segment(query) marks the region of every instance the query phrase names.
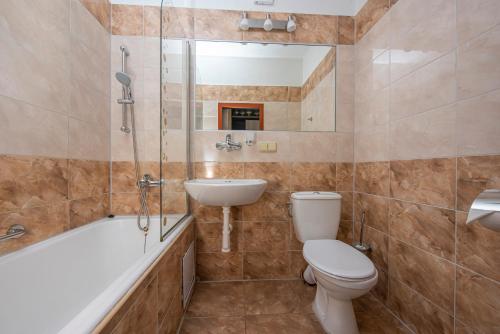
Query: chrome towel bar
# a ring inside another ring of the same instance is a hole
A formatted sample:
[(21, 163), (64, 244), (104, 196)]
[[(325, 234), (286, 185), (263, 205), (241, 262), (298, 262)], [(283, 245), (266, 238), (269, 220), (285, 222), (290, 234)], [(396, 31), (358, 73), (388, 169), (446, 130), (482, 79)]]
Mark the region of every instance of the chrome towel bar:
[(26, 233), (26, 230), (24, 226), (19, 224), (14, 224), (9, 227), (6, 234), (0, 236), (0, 241), (3, 241), (11, 239), (19, 238)]

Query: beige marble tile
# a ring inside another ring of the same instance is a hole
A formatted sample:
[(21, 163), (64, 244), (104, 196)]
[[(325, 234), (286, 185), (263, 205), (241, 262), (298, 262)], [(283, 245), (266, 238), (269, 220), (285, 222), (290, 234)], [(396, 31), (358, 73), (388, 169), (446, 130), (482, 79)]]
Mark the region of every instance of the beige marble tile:
[(499, 123), (491, 120), (498, 119), (500, 107), (500, 89), (490, 93), (474, 98), (458, 102), (456, 107), (457, 111), (457, 150), (459, 155), (500, 154), (500, 127)]
[[(65, 114), (69, 110), (70, 70), (69, 54), (71, 50), (70, 43), (70, 2), (65, 0), (54, 0), (56, 1), (31, 3), (5, 1), (0, 4), (0, 11), (3, 23), (0, 29), (2, 48), (0, 52), (0, 70), (2, 74), (0, 78), (0, 95), (14, 98), (53, 111)], [(27, 15), (35, 15), (38, 20), (26, 20)], [(40, 50), (44, 50), (44, 56), (40, 57)]]
[(456, 29), (455, 0), (450, 0), (420, 1), (410, 0), (403, 3), (391, 12), (391, 79), (393, 82), (416, 69), (434, 60), (455, 48), (455, 41)]
[(456, 97), (456, 79), (455, 74), (456, 58), (455, 51), (448, 54), (421, 68), (391, 85), (391, 101), (390, 105), (391, 115), (391, 120), (402, 118), (446, 105), (454, 102)]
[(500, 70), (497, 65), (497, 60), (500, 54), (500, 25), (460, 46), (457, 51), (458, 58), (457, 67), (458, 98), (465, 98), (475, 96), (495, 89), (500, 88)]
[(0, 117), (2, 121), (0, 123), (0, 152), (4, 154), (36, 155), (41, 156), (48, 156), (62, 158), (66, 158), (68, 153), (68, 117), (62, 114), (45, 110), (23, 102), (6, 97), (0, 96)]
[(354, 157), (356, 162), (364, 162), (385, 161), (389, 159), (389, 124), (374, 127), (370, 130), (355, 133), (354, 142)]
[(290, 155), (289, 156), (290, 161), (297, 162), (335, 162), (335, 157), (336, 136), (334, 133), (320, 132), (311, 133), (303, 132), (294, 132), (289, 134)]
[(79, 0), (85, 7), (95, 18), (101, 25), (105, 30), (109, 32), (111, 28), (111, 5), (108, 0)]
[(115, 4), (111, 6), (112, 15), (112, 34), (115, 35), (142, 36), (144, 33), (144, 7), (136, 5), (127, 5)]
[(362, 70), (375, 58), (385, 51), (389, 47), (390, 35), (390, 19), (388, 15), (384, 15), (377, 23), (361, 40), (357, 40), (355, 46), (356, 50), (355, 57), (355, 67), (356, 71)]
[(475, 37), (481, 33), (491, 28), (495, 25), (499, 23), (500, 5), (497, 1), (491, 0), (481, 0), (475, 1), (461, 0), (457, 0), (457, 31), (459, 43), (463, 43)]
[(390, 160), (419, 159), (441, 157), (454, 157), (456, 154), (456, 141), (457, 137), (456, 128), (456, 107), (452, 105), (394, 121), (390, 125)]

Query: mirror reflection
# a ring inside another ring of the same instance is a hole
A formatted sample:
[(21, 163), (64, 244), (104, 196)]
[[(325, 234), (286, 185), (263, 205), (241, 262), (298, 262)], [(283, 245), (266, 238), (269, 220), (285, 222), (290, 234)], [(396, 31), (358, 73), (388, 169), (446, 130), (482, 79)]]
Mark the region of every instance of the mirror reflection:
[(196, 87), (195, 96), (196, 100), (194, 124), (197, 130), (321, 131), (335, 131), (335, 47), (319, 45), (294, 45), (228, 42), (196, 41), (195, 52), (196, 71), (195, 76)]

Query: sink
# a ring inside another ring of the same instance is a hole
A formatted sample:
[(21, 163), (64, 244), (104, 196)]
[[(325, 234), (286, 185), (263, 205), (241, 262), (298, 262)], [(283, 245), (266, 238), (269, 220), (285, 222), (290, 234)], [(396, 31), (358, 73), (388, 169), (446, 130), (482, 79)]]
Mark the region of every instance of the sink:
[(260, 179), (196, 179), (183, 182), (189, 195), (202, 204), (210, 206), (221, 206), (223, 211), (222, 246), (222, 252), (230, 252), (230, 235), (232, 228), (230, 221), (230, 206), (248, 205), (256, 202), (264, 192), (267, 185), (267, 181)]
[(203, 205), (227, 207), (252, 204), (256, 202), (263, 193), (267, 185), (267, 181), (260, 179), (196, 179), (183, 182), (187, 191), (192, 197)]

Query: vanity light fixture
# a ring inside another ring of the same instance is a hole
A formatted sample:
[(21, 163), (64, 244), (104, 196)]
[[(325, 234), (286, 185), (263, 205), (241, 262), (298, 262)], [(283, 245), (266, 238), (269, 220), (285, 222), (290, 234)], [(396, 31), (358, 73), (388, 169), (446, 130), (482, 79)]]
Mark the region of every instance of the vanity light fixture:
[(294, 17), (291, 15), (289, 15), (288, 18), (286, 30), (290, 33), (295, 31), (296, 29), (296, 23)]
[(247, 17), (247, 13), (245, 12), (242, 13), (242, 18), (240, 22), (239, 27), (240, 29), (246, 31), (248, 30), (250, 26), (249, 25), (249, 21)]
[(271, 17), (269, 13), (267, 13), (266, 18), (265, 22), (264, 20), (263, 28), (264, 30), (269, 32), (270, 31), (273, 29), (273, 23), (271, 19)]
[(239, 24), (239, 29), (244, 31), (248, 31), (250, 29), (263, 29), (268, 32), (274, 30), (284, 30), (290, 33), (295, 31), (297, 28), (297, 26), (294, 15), (289, 15), (287, 20), (272, 20), (270, 13), (267, 13), (265, 19), (249, 19), (247, 12), (242, 12), (241, 17)]

